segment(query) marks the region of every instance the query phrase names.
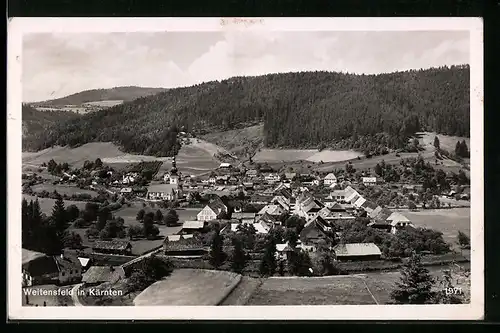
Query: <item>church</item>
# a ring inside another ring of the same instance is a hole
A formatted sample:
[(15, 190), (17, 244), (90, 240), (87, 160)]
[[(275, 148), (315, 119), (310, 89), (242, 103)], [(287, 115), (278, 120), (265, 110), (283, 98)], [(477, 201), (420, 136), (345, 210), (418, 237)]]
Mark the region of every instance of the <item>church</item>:
[(179, 173), (176, 167), (175, 156), (172, 161), (172, 167), (169, 173), (164, 175), (164, 184), (156, 184), (148, 186), (147, 199), (152, 200), (162, 200), (171, 201), (179, 199), (182, 194), (182, 187), (179, 183)]

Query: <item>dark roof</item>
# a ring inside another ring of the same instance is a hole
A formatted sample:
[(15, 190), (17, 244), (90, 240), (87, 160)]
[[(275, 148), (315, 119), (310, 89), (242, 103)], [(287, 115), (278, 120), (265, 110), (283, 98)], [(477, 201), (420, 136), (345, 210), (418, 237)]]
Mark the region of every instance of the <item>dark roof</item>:
[(278, 221), (271, 215), (266, 212), (256, 220), (256, 222), (263, 221), (267, 224), (272, 224)]
[(59, 271), (57, 264), (53, 257), (49, 256), (44, 256), (42, 257), (38, 257), (32, 260), (27, 262), (23, 262), (22, 266), (24, 270), (28, 271), (30, 275), (35, 276), (42, 276), (47, 274), (58, 273)]
[(22, 264), (24, 264), (36, 259), (44, 257), (47, 257), (47, 255), (43, 253), (29, 250), (23, 248), (22, 251)]
[(92, 247), (94, 249), (118, 250), (126, 250), (127, 248), (131, 248), (131, 243), (127, 241), (120, 240), (102, 241), (98, 240), (100, 241), (95, 241), (95, 242)]
[(81, 264), (77, 257), (72, 255), (64, 254), (63, 256), (59, 255), (60, 256), (55, 256), (53, 257), (59, 270), (62, 271), (70, 270), (75, 269), (79, 269), (81, 268)]
[(223, 202), (218, 196), (216, 199), (211, 201), (208, 205), (217, 215), (223, 212), (224, 210), (225, 212), (227, 208)]
[(100, 283), (109, 282), (113, 283), (117, 281), (120, 277), (119, 271), (117, 268), (113, 268), (106, 266), (91, 266), (82, 276), (82, 282), (87, 283)]
[(377, 205), (376, 204), (372, 202), (367, 200), (367, 201), (364, 202), (361, 206), (361, 207), (365, 208), (369, 208), (373, 210), (377, 208)]
[(165, 250), (168, 251), (182, 251), (187, 250), (200, 249), (204, 248), (204, 246), (201, 240), (200, 240), (196, 237), (186, 239), (182, 238), (177, 241), (168, 241), (167, 237), (164, 242)]
[(338, 203), (336, 202), (333, 206), (329, 208), (332, 211), (345, 211), (346, 209)]

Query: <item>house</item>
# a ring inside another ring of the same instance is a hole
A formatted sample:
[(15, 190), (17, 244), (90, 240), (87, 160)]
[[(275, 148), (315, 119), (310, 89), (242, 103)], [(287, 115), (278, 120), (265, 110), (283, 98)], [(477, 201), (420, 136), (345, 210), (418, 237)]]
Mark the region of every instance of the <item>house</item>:
[(306, 245), (316, 245), (321, 242), (329, 239), (330, 237), (328, 233), (331, 232), (331, 228), (329, 225), (329, 223), (319, 216), (317, 216), (306, 223), (304, 227), (300, 233), (299, 238), (302, 243)]
[(337, 260), (341, 261), (368, 260), (379, 260), (381, 257), (381, 253), (380, 249), (376, 244), (372, 243), (352, 243), (348, 244), (339, 244), (334, 246), (333, 250), (335, 254)]
[(126, 188), (122, 188), (120, 191), (120, 193), (124, 195), (127, 194), (131, 194), (133, 191), (131, 187), (124, 187)]
[(410, 220), (399, 212), (394, 212), (385, 220), (390, 223), (391, 227), (391, 233), (395, 234), (400, 230), (408, 226), (412, 226), (412, 224)]
[(23, 286), (30, 286), (50, 283), (54, 283), (62, 285), (70, 283), (76, 283), (81, 281), (82, 275), (82, 268), (80, 262), (77, 257), (64, 253), (59, 255), (51, 256), (38, 252), (22, 249), (22, 270)]
[(314, 218), (316, 215), (324, 206), (320, 201), (316, 199), (311, 196), (310, 196), (305, 199), (306, 200), (301, 200), (298, 205), (296, 203), (295, 210), (296, 214), (305, 218), (308, 219)]
[(181, 189), (177, 183), (172, 183), (170, 184), (154, 184), (149, 186), (146, 196), (148, 200), (166, 200), (171, 201), (178, 200), (181, 195)]
[(258, 222), (262, 221), (266, 223), (264, 224), (277, 226), (281, 225), (281, 221), (280, 221), (275, 217), (267, 213), (264, 213), (264, 214), (258, 217), (255, 221), (256, 223), (260, 223)]
[(269, 232), (274, 226), (273, 224), (269, 224), (265, 221), (262, 219), (258, 219), (257, 222), (253, 223), (253, 225), (255, 229), (257, 234), (268, 234)]
[(273, 204), (269, 204), (265, 206), (256, 214), (259, 216), (266, 214), (266, 213), (272, 216), (279, 216), (285, 212), (285, 210), (279, 205)]
[(201, 240), (191, 235), (171, 235), (174, 236), (179, 236), (178, 238), (169, 236), (166, 237), (163, 243), (163, 251), (165, 255), (170, 256), (201, 256), (207, 253), (207, 251)]
[(264, 180), (268, 183), (270, 184), (278, 182), (281, 179), (279, 174), (275, 173), (269, 173), (265, 175)]
[(254, 184), (251, 182), (245, 182), (242, 184), (244, 189), (246, 190), (250, 190), (254, 189)]
[(228, 207), (223, 203), (221, 199), (217, 197), (217, 199), (213, 200), (202, 209), (197, 215), (197, 220), (200, 221), (207, 221), (214, 220), (219, 218), (224, 214), (228, 212)]
[(242, 223), (254, 223), (256, 218), (256, 213), (251, 213), (239, 212), (237, 213), (233, 213), (232, 215), (232, 219), (234, 219), (238, 220)]
[(221, 163), (219, 167), (219, 169), (228, 169), (232, 167), (230, 163)]
[(179, 233), (179, 234), (183, 235), (190, 234), (195, 234), (193, 233), (198, 232), (202, 233), (207, 231), (208, 226), (208, 222), (207, 221), (203, 221), (197, 220), (199, 221), (185, 221), (182, 226), (182, 228)]
[(122, 184), (126, 185), (133, 184), (136, 180), (138, 176), (138, 174), (136, 173), (128, 173), (122, 176)]
[(208, 182), (210, 184), (216, 184), (217, 180), (217, 177), (212, 175), (212, 176), (209, 177)]
[(342, 203), (346, 201), (346, 191), (344, 190), (334, 190), (329, 194), (328, 198)]
[(362, 177), (362, 183), (366, 186), (372, 186), (377, 184), (377, 178), (375, 177)]
[(364, 209), (367, 213), (368, 214), (369, 214), (379, 207), (374, 203), (370, 201), (366, 200), (361, 204), (360, 208)]
[(341, 210), (333, 210), (326, 207), (323, 207), (318, 213), (318, 215), (326, 221), (330, 223), (337, 221), (354, 221), (355, 217), (349, 213), (345, 211)]
[(359, 209), (363, 206), (362, 205), (366, 202), (366, 199), (361, 196), (356, 196), (352, 201), (353, 206)]
[(123, 255), (131, 255), (132, 246), (130, 242), (122, 240), (116, 240), (106, 241), (98, 240), (93, 243), (92, 249), (94, 253), (106, 254)]
[(323, 180), (324, 185), (327, 186), (336, 185), (337, 183), (337, 177), (332, 173), (330, 173), (326, 175)]
[(108, 266), (92, 266), (84, 273), (82, 277), (82, 281), (85, 286), (95, 286), (104, 283), (109, 283), (114, 284), (119, 280), (125, 277), (125, 273), (122, 268), (118, 267)]
[(284, 259), (288, 260), (290, 257), (291, 253), (296, 252), (297, 250), (292, 248), (288, 243), (282, 244), (276, 244), (276, 259)]
[(254, 169), (250, 169), (252, 170), (248, 170), (245, 174), (245, 176), (251, 179), (256, 178), (257, 178), (258, 174), (258, 171)]
[(280, 195), (278, 196), (276, 196), (272, 199), (270, 203), (273, 204), (281, 206), (285, 211), (289, 211), (290, 209), (290, 202), (284, 197)]
[(375, 219), (381, 212), (383, 208), (379, 206), (377, 206), (374, 210), (369, 213), (368, 214), (369, 217), (373, 219)]

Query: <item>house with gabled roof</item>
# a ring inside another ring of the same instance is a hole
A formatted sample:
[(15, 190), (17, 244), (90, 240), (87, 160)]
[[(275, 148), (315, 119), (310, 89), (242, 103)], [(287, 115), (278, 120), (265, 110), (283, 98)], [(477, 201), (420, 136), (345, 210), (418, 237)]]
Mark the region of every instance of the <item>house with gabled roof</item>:
[[(194, 221), (185, 221), (182, 226), (182, 228), (179, 233), (183, 235), (188, 234), (195, 234), (193, 233), (198, 232), (202, 233), (207, 231), (208, 225), (208, 220), (198, 220)], [(211, 219), (214, 220), (216, 219)]]
[(375, 203), (371, 202), (372, 201), (365, 200), (361, 206), (360, 208), (364, 209), (367, 213), (368, 214), (372, 212), (378, 207)]
[(324, 177), (323, 182), (325, 186), (329, 186), (336, 185), (337, 183), (337, 178), (334, 173), (329, 173)]
[(103, 240), (96, 240), (92, 246), (93, 253), (109, 254), (122, 255), (130, 255), (132, 251), (132, 244), (128, 241), (116, 239), (107, 241)]
[(376, 244), (372, 243), (352, 243), (350, 244), (339, 244), (333, 247), (333, 251), (335, 254), (337, 260), (344, 261), (371, 260), (379, 260), (382, 254), (380, 248)]
[(348, 186), (344, 189), (345, 197), (344, 201), (352, 204), (361, 196), (357, 191), (350, 186)]
[(329, 234), (332, 230), (328, 222), (321, 217), (317, 216), (306, 223), (304, 227), (300, 233), (299, 238), (302, 243), (306, 245), (316, 245), (323, 241), (327, 241), (331, 238)]
[(214, 220), (219, 218), (224, 214), (228, 212), (228, 208), (218, 196), (216, 196), (213, 200), (202, 209), (197, 215), (197, 220), (200, 221), (207, 221)]
[(275, 204), (269, 204), (265, 206), (257, 213), (258, 216), (263, 215), (266, 213), (273, 216), (279, 216), (285, 212), (285, 210), (282, 206)]
[(413, 226), (413, 225), (409, 219), (405, 216), (398, 212), (394, 212), (385, 220), (390, 223), (391, 227), (391, 233), (396, 234), (399, 230), (403, 229), (408, 226)]
[(149, 186), (147, 192), (147, 199), (152, 200), (166, 200), (170, 201), (177, 200), (181, 195), (181, 187), (176, 183), (172, 184), (154, 184)]
[(63, 284), (80, 282), (82, 275), (82, 268), (80, 262), (77, 257), (70, 254), (63, 253), (59, 255), (50, 256), (40, 252), (32, 251), (26, 249), (22, 249), (22, 286), (30, 286), (50, 283)]
[(256, 222), (264, 221), (267, 225), (273, 225), (278, 226), (276, 225), (281, 225), (281, 222), (275, 217), (267, 213), (264, 213), (264, 214), (258, 217), (255, 221)]
[(93, 286), (108, 282), (112, 284), (125, 277), (125, 273), (120, 267), (106, 266), (92, 266), (84, 273), (82, 277), (82, 281), (85, 286)]

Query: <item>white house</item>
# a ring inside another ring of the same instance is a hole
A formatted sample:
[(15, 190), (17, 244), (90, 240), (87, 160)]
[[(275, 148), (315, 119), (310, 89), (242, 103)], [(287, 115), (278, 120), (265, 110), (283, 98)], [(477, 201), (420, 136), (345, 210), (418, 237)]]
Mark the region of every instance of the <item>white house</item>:
[(263, 179), (269, 183), (274, 183), (280, 181), (280, 175), (276, 173), (268, 173)]
[(219, 199), (218, 199), (211, 202), (204, 207), (197, 215), (197, 220), (200, 221), (208, 221), (218, 219), (221, 215), (221, 214), (229, 212), (228, 211), (228, 207)]
[(395, 234), (399, 230), (407, 226), (413, 226), (410, 220), (399, 212), (394, 212), (385, 220), (388, 221), (391, 225), (391, 233)]
[(323, 181), (325, 186), (337, 185), (337, 177), (332, 173), (330, 173), (324, 177)]
[(371, 186), (376, 185), (377, 181), (377, 178), (375, 177), (362, 177), (362, 181), (365, 186)]
[(269, 204), (265, 206), (257, 213), (258, 216), (266, 214), (266, 213), (272, 216), (278, 216), (284, 213), (285, 211), (285, 209), (280, 205), (273, 204)]
[(229, 163), (221, 163), (219, 167), (221, 169), (227, 169), (231, 168), (231, 164)]
[(131, 184), (135, 182), (138, 176), (136, 173), (128, 173), (130, 174), (123, 175), (122, 180), (122, 184), (126, 185)]

